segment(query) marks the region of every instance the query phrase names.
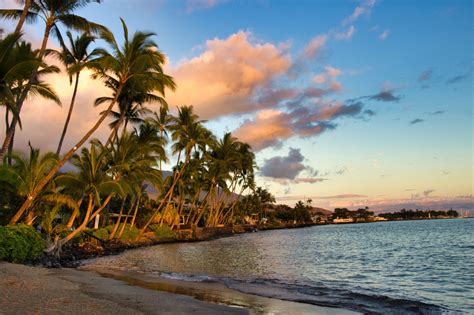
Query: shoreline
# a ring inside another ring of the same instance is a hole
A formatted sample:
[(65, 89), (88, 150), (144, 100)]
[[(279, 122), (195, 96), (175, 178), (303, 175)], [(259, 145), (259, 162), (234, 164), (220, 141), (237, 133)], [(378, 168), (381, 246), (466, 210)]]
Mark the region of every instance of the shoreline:
[(94, 268), (63, 268), (51, 269), (6, 263), (2, 262), (0, 266), (0, 304), (3, 310), (8, 309), (8, 314), (23, 314), (27, 313), (44, 314), (106, 314), (110, 313), (127, 314), (149, 314), (153, 313), (168, 314), (260, 314), (264, 313), (281, 314), (358, 314), (354, 312), (342, 309), (323, 307), (302, 303), (262, 297), (232, 290), (221, 284), (213, 283), (192, 283), (162, 278), (151, 275)]
[(462, 218), (443, 218), (421, 219), (394, 220), (367, 222), (328, 223), (310, 223), (288, 224), (280, 226), (235, 225), (229, 231), (229, 227), (224, 227), (208, 228), (210, 232), (199, 238), (187, 237), (188, 230), (181, 230), (185, 236), (180, 238), (155, 240), (149, 238), (145, 241), (134, 242), (114, 241), (106, 241), (102, 243), (95, 241), (85, 243), (83, 247), (74, 246), (65, 249), (60, 258), (45, 256), (40, 260), (28, 263), (29, 265), (46, 267), (47, 268), (57, 268), (61, 267), (72, 268), (78, 268), (84, 260), (120, 254), (127, 250), (164, 244), (187, 243), (209, 241), (222, 238), (235, 236), (246, 233), (255, 233), (274, 230), (293, 229), (307, 228), (316, 226), (361, 224), (412, 221), (424, 221), (454, 219), (473, 219), (470, 217), (464, 217)]

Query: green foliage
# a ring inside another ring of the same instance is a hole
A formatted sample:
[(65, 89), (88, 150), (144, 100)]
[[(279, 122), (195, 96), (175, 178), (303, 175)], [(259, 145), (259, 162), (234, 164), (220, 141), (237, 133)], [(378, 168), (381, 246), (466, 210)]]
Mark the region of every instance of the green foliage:
[(42, 256), (44, 243), (40, 235), (32, 227), (24, 225), (16, 225), (14, 226), (0, 226), (0, 260), (3, 260), (16, 263), (19, 262), (30, 261), (35, 260)]
[(171, 229), (170, 228), (168, 225), (164, 224), (160, 227), (159, 223), (155, 225), (151, 225), (150, 228), (155, 234), (156, 238), (159, 239), (172, 239), (176, 237), (176, 232)]

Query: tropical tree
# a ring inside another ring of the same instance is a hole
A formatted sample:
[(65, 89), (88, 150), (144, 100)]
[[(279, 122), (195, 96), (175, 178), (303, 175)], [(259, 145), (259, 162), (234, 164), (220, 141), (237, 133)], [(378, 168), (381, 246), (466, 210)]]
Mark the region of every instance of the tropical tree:
[(102, 37), (112, 48), (111, 53), (104, 49), (99, 49), (95, 52), (99, 56), (85, 65), (94, 71), (94, 77), (98, 77), (104, 79), (107, 86), (112, 87), (117, 86), (118, 88), (114, 96), (107, 109), (100, 116), (98, 120), (94, 125), (79, 141), (76, 145), (67, 152), (57, 164), (41, 181), (38, 186), (31, 194), (31, 199), (27, 199), (15, 216), (11, 219), (11, 224), (16, 223), (24, 212), (31, 207), (33, 201), (36, 197), (58, 171), (91, 136), (97, 130), (108, 115), (117, 101), (124, 86), (131, 80), (135, 80), (139, 81), (142, 78), (155, 81), (174, 88), (174, 83), (172, 78), (163, 73), (162, 65), (165, 60), (164, 55), (158, 50), (157, 45), (149, 39), (154, 33), (135, 32), (131, 40), (128, 35), (128, 29), (124, 21), (121, 19), (125, 39), (123, 48), (119, 46), (113, 34), (107, 31), (102, 32)]
[[(86, 6), (92, 2), (100, 3), (100, 0), (32, 0), (27, 6), (26, 2), (23, 10), (15, 9), (0, 9), (0, 18), (9, 19), (21, 19), (25, 14), (27, 22), (33, 22), (40, 18), (45, 22), (45, 28), (41, 47), (38, 52), (38, 57), (41, 61), (45, 54), (49, 37), (52, 30), (62, 43), (62, 37), (59, 28), (59, 24), (63, 25), (67, 28), (79, 31), (95, 32), (106, 31), (105, 27), (95, 23), (91, 22), (84, 18), (74, 14), (75, 11)], [(14, 136), (17, 123), (18, 123), (18, 117), (14, 117), (7, 131), (0, 153), (0, 159), (2, 159)], [(28, 84), (26, 85), (16, 103), (16, 110), (20, 113), (24, 102), (28, 95), (30, 87), (35, 81), (36, 74), (38, 67), (31, 72)], [(28, 12), (24, 13), (25, 8)]]
[[(159, 133), (161, 138), (164, 140), (165, 144), (168, 142), (168, 129), (171, 122), (171, 117), (168, 113), (169, 109), (168, 110), (168, 106), (163, 106), (163, 104), (160, 108), (159, 113), (155, 112), (154, 111), (151, 117), (146, 120), (157, 129)], [(159, 166), (160, 172), (162, 169), (162, 162), (166, 162), (166, 160), (160, 160), (159, 162)]]
[[(30, 96), (39, 96), (51, 100), (60, 105), (60, 100), (52, 88), (42, 80), (43, 76), (60, 71), (57, 67), (48, 65), (42, 61), (38, 56), (38, 51), (31, 48), (31, 44), (19, 41), (21, 36), (20, 34), (14, 33), (9, 35), (0, 41), (0, 105), (6, 106), (5, 117), (7, 133), (10, 121), (9, 115), (12, 114), (13, 119), (17, 119), (21, 126), (18, 109), (16, 105), (20, 97), (25, 93)], [(34, 69), (38, 69), (35, 73), (34, 81), (30, 83), (31, 73)]]
[[(123, 190), (120, 181), (113, 178), (109, 172), (107, 156), (108, 152), (102, 149), (100, 143), (93, 141), (91, 144), (90, 149), (86, 148), (82, 149), (80, 154), (75, 154), (71, 159), (71, 163), (75, 168), (77, 172), (71, 172), (59, 175), (56, 180), (57, 185), (62, 185), (66, 187), (73, 187), (76, 189), (80, 189), (87, 200), (87, 208), (82, 222), (77, 228), (51, 247), (48, 251), (59, 250), (67, 242), (86, 228), (89, 222), (101, 213), (101, 212), (115, 195), (123, 195)], [(76, 217), (77, 213), (73, 213), (72, 216)], [(106, 196), (103, 201), (102, 196)]]
[[(41, 154), (39, 149), (35, 149), (30, 145), (29, 155), (25, 156), (20, 154), (12, 154), (13, 164), (12, 166), (8, 166), (4, 165), (0, 167), (0, 182), (6, 182), (12, 184), (16, 189), (17, 195), (27, 200), (38, 185), (44, 175), (48, 173), (50, 169), (54, 166), (57, 161), (57, 156), (50, 152), (45, 154)], [(29, 213), (25, 223), (32, 225), (35, 213), (32, 209)], [(45, 191), (37, 201), (41, 201), (47, 192)], [(33, 206), (34, 208), (42, 202), (36, 202)]]
[[(156, 215), (166, 208), (165, 205), (169, 204), (176, 184), (186, 168), (194, 148), (198, 148), (203, 151), (204, 151), (207, 145), (214, 141), (214, 138), (211, 132), (203, 126), (203, 121), (201, 121), (197, 115), (193, 113), (193, 106), (183, 106), (178, 109), (178, 117), (172, 117), (172, 122), (169, 128), (172, 133), (172, 139), (174, 142), (172, 146), (173, 154), (178, 154), (177, 162), (177, 166), (182, 162), (178, 171), (174, 173), (171, 185), (164, 196), (159, 205), (154, 211), (149, 219), (140, 231), (138, 238), (142, 235), (153, 221)], [(181, 156), (184, 152), (184, 161), (181, 161)]]
[(62, 45), (61, 51), (51, 51), (51, 54), (58, 58), (67, 69), (72, 66), (74, 66), (75, 74), (69, 73), (70, 84), (74, 83), (74, 87), (73, 91), (67, 116), (56, 152), (59, 156), (72, 114), (78, 89), (80, 73), (82, 68), (87, 61), (89, 61), (94, 54), (95, 51), (89, 52), (89, 47), (94, 41), (96, 38), (88, 33), (83, 33), (74, 39), (71, 33), (68, 30), (67, 35), (69, 42), (69, 49), (66, 45)]

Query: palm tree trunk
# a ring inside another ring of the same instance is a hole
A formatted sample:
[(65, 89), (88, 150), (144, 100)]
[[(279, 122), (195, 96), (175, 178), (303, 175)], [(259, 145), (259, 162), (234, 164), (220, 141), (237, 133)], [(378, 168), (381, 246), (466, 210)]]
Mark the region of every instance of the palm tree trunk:
[(142, 228), (139, 233), (139, 234), (136, 239), (137, 240), (143, 235), (146, 230), (153, 220), (157, 213), (159, 213), (163, 207), (167, 198), (168, 198), (170, 193), (171, 195), (177, 182), (181, 176), (190, 158), (191, 150), (188, 151), (190, 152), (187, 152), (185, 160), (180, 170), (177, 175), (174, 179), (172, 184), (166, 195), (164, 197), (159, 206), (157, 207), (152, 215), (148, 221)]
[(78, 201), (77, 206), (74, 210), (71, 216), (68, 221), (67, 225), (65, 226), (69, 229), (72, 228), (73, 225), (76, 217), (79, 212), (79, 210), (83, 200), (83, 197), (80, 197), (82, 198)]
[(75, 102), (78, 86), (79, 80), (79, 76), (80, 72), (76, 73), (75, 84), (69, 109), (68, 113), (63, 129), (61, 136), (56, 153), (59, 156), (64, 139), (66, 134), (72, 113)]
[(17, 25), (15, 29), (15, 33), (19, 33), (21, 30), (26, 19), (26, 17), (28, 13), (31, 2), (31, 0), (25, 0), (25, 2), (23, 10)]
[(118, 238), (121, 238), (126, 226), (127, 222), (132, 210), (133, 210), (135, 203), (137, 199), (136, 197), (135, 199), (131, 204), (126, 216), (123, 224), (119, 232)]
[(109, 237), (109, 240), (112, 240), (115, 236), (117, 230), (120, 224), (124, 208), (128, 195), (127, 197), (126, 195), (122, 202), (118, 218), (116, 223)]
[(135, 209), (134, 213), (130, 226), (130, 230), (132, 229), (135, 223), (136, 217), (138, 212), (140, 200), (141, 198), (141, 193), (138, 197), (138, 198)]
[(74, 147), (70, 149), (56, 165), (56, 166), (52, 168), (48, 174), (39, 182), (37, 186), (33, 191), (27, 198), (21, 207), (13, 217), (10, 221), (10, 224), (16, 224), (25, 211), (30, 208), (33, 202), (38, 195), (42, 190), (59, 170), (75, 153), (91, 136), (99, 127), (111, 111), (117, 100), (117, 98), (123, 88), (123, 84), (121, 84), (116, 95), (111, 103), (107, 109), (102, 115), (96, 123), (83, 137)]
[(123, 112), (120, 117), (117, 123), (114, 127), (110, 134), (108, 139), (105, 145), (105, 147), (107, 147), (115, 141), (118, 137), (118, 131), (125, 118), (125, 112)]
[(90, 218), (90, 215), (93, 209), (93, 198), (92, 194), (89, 194), (89, 201), (87, 211), (84, 219), (81, 225), (71, 233), (69, 234), (58, 242), (57, 245), (59, 249), (65, 244), (81, 232), (86, 228)]
[(112, 194), (109, 194), (101, 206), (90, 216), (89, 223), (93, 219), (107, 206), (111, 199), (114, 195), (114, 193), (110, 193)]
[(201, 208), (201, 211), (200, 211), (198, 216), (194, 222), (195, 225), (199, 224), (199, 222), (201, 219), (204, 213), (205, 209), (207, 205), (210, 192), (213, 188), (214, 183), (213, 185), (212, 183), (210, 189), (207, 193), (204, 199), (204, 201)]

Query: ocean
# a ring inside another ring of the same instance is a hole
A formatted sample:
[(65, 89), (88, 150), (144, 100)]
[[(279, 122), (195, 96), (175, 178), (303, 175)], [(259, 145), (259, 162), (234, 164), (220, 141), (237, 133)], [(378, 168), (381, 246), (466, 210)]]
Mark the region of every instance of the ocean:
[(362, 312), (371, 312), (389, 314), (425, 314), (474, 313), (474, 219), (449, 219), (441, 220), (407, 221), (317, 226), (305, 228), (267, 231), (240, 235), (206, 242), (169, 244), (131, 250), (119, 255), (91, 260), (88, 264), (152, 274), (171, 279), (198, 282), (219, 282), (234, 290), (257, 295), (324, 306), (335, 307)]

